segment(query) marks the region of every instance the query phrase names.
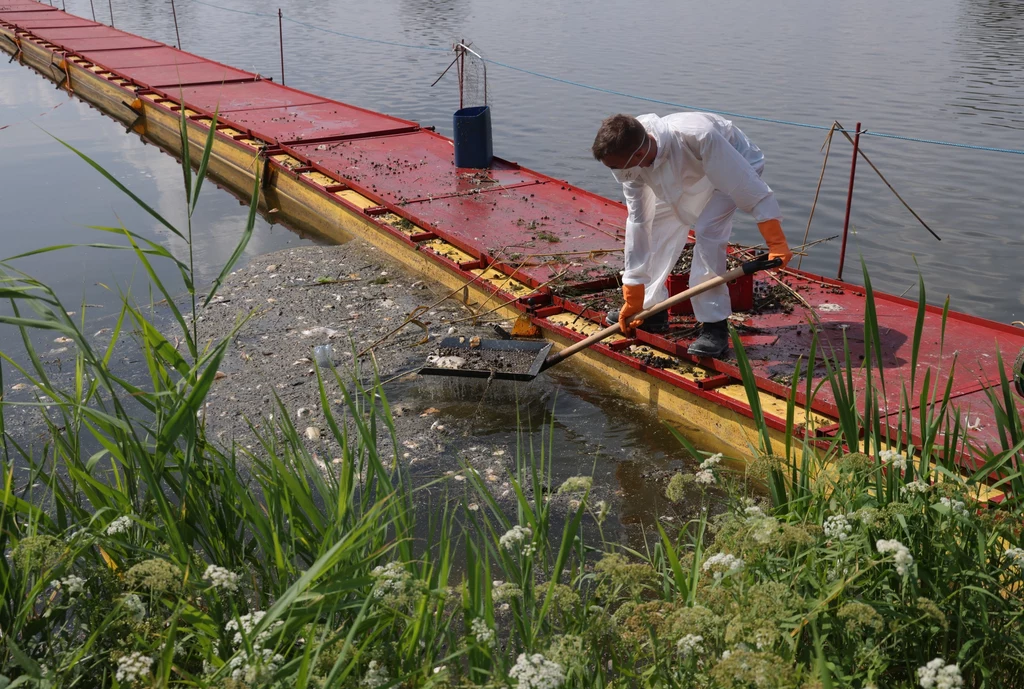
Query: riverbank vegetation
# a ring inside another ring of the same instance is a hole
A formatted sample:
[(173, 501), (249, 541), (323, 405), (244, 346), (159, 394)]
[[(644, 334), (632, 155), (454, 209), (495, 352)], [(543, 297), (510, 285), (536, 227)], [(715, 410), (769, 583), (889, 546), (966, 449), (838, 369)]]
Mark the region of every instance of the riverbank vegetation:
[[(511, 476), (516, 508), (503, 510), (480, 477), (467, 466), (458, 492), (448, 484), (413, 485), (402, 464), (385, 390), (353, 371), (317, 370), (328, 431), (319, 452), (311, 452), (286, 409), (252, 423), (259, 442), (250, 449), (211, 443), (204, 433), (205, 400), (230, 339), (203, 345), (195, 335), (196, 296), (188, 263), (124, 230), (114, 229), (126, 240), (166, 300), (185, 351), (164, 337), (147, 309), (126, 299), (112, 339), (133, 338), (149, 372), (145, 386), (122, 379), (47, 285), (5, 267), (0, 288), (12, 309), (0, 322), (23, 333), (28, 364), (3, 352), (7, 370), (17, 369), (33, 387), (44, 440), (27, 446), (4, 431), (0, 514), (0, 687), (515, 687), (533, 689), (564, 687), (925, 687), (1007, 687), (1024, 685), (1022, 509), (1017, 461), (1024, 439), (1007, 380), (990, 399), (1005, 442), (969, 477), (952, 464), (970, 441), (969, 429), (932, 373), (907, 384), (899, 417), (921, 442), (908, 447), (902, 433), (887, 439), (874, 388), (859, 407), (851, 390), (856, 369), (880, 386), (878, 333), (869, 286), (864, 362), (814, 343), (802, 368), (824, 367), (840, 411), (840, 429), (827, 447), (817, 447), (791, 433), (774, 444), (761, 416), (760, 460), (745, 471), (728, 470), (722, 457), (700, 455), (700, 468), (671, 479), (668, 498), (694, 505), (691, 522), (656, 524), (644, 549), (631, 549), (604, 537), (609, 505), (591, 500), (586, 476), (570, 480), (560, 490), (574, 496), (564, 520), (552, 514), (551, 445), (522, 441)], [(77, 353), (70, 385), (56, 383), (31, 344), (38, 334), (69, 339)], [(193, 306), (181, 313), (149, 261), (174, 261)], [(194, 209), (209, 153), (193, 177), (186, 159), (185, 196)], [(994, 477), (1009, 497), (994, 505), (982, 483)], [(711, 489), (729, 491), (724, 509), (708, 509)], [(739, 341), (735, 341), (741, 372), (753, 384)], [(426, 494), (444, 496), (421, 518)], [(797, 371), (794, 393), (809, 382)]]

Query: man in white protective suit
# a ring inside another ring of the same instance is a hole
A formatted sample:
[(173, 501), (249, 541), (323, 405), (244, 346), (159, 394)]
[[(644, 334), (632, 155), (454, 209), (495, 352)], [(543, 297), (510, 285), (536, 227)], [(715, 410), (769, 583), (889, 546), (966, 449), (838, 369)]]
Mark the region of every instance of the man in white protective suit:
[[(618, 320), (625, 335), (632, 337), (643, 322), (631, 318), (642, 310), (668, 298), (666, 282), (686, 243), (691, 225), (695, 231), (695, 242), (690, 278), (691, 288), (726, 271), (726, 252), (737, 207), (753, 215), (769, 249), (769, 257), (787, 262), (793, 257), (781, 228), (781, 213), (773, 192), (760, 176), (764, 166), (764, 153), (731, 121), (710, 113), (686, 112), (660, 117), (652, 113), (635, 117), (621, 113), (603, 120), (592, 147), (593, 156), (609, 168), (622, 186), (628, 212), (625, 243), (625, 264), (622, 276), (624, 304), (618, 313), (609, 313), (610, 320)], [(732, 312), (728, 288), (724, 284), (691, 299), (695, 315), (702, 326), (700, 337), (687, 349), (691, 355), (720, 358), (728, 349), (727, 319)], [(652, 332), (664, 331), (668, 324), (667, 311), (650, 318), (642, 328)]]

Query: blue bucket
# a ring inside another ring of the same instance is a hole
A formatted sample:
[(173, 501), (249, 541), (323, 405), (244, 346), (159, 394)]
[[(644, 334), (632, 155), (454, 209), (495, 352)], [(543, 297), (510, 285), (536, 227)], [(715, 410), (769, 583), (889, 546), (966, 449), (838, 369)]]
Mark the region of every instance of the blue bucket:
[(454, 122), (454, 156), (455, 166), (461, 168), (490, 168), (493, 156), (491, 121), (489, 106), (476, 106), (456, 111), (453, 118)]

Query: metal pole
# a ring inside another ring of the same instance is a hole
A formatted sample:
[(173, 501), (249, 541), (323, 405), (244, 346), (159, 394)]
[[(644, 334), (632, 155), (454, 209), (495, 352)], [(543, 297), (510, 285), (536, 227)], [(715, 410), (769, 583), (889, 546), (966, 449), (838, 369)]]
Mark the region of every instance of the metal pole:
[(856, 126), (855, 137), (853, 143), (853, 155), (851, 165), (850, 179), (846, 206), (842, 241), (837, 278), (841, 280), (843, 272), (848, 236), (850, 218), (857, 161), (859, 153), (859, 141), (861, 129), (861, 123), (857, 122)]
[(174, 22), (177, 44), (178, 49), (181, 50), (181, 44), (179, 31), (174, 0), (170, 0)]
[(92, 18), (94, 22), (96, 21), (96, 17), (94, 5), (93, 0), (90, 0), (90, 5), (92, 13)]
[(280, 7), (278, 11), (279, 25), (279, 41), (280, 51), (281, 73), (281, 82), (283, 86), (285, 83), (285, 70), (283, 44), (283, 15)]
[(114, 21), (112, 7), (112, 0), (108, 0), (108, 5), (110, 16), (110, 26), (114, 28)]

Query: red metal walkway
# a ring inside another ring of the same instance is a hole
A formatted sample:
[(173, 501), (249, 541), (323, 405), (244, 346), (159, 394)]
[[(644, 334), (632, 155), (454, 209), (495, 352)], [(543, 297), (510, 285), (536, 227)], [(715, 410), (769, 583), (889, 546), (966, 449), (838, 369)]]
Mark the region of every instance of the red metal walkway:
[[(206, 115), (219, 111), (219, 121), (301, 161), (304, 170), (315, 170), (379, 203), (379, 210), (398, 214), (426, 231), (405, 241), (440, 237), (478, 260), (473, 265), (451, 265), (462, 271), (491, 265), (533, 288), (541, 288), (558, 274), (569, 285), (610, 278), (621, 265), (623, 205), (501, 159), (488, 171), (456, 169), (451, 140), (412, 123), (289, 88), (245, 72), (27, 0), (0, 4), (0, 20), (128, 80), (130, 89), (156, 94)], [(1009, 360), (1024, 344), (1024, 330), (953, 312), (947, 320), (944, 341), (940, 341), (942, 310), (929, 307), (918, 365), (919, 385), (927, 368), (941, 389), (956, 360), (952, 396), (970, 422), (975, 443), (996, 448), (1000, 443), (984, 390), (999, 382), (996, 353), (999, 348)], [(743, 337), (761, 389), (786, 397), (790, 387), (781, 381), (792, 373), (796, 358), (807, 355), (810, 338), (806, 307), (750, 315), (743, 324)], [(803, 273), (789, 272), (781, 277), (815, 310), (828, 345), (842, 352), (844, 335), (854, 356), (863, 356), (864, 291), (860, 287)], [(916, 302), (876, 293), (885, 364), (886, 404), (895, 411), (909, 379)], [(652, 367), (616, 348), (600, 347), (607, 355), (722, 404), (726, 401), (669, 371)], [(639, 335), (643, 342), (687, 360), (684, 320), (666, 336)], [(834, 418), (836, 413), (832, 390), (822, 387), (811, 408)], [(546, 287), (521, 305), (550, 308), (553, 300)], [(734, 362), (722, 361), (711, 364), (724, 375), (737, 376)], [(569, 311), (584, 312), (583, 300), (554, 300)], [(565, 329), (548, 323), (546, 327), (577, 337)], [(863, 373), (855, 381), (863, 398)]]

